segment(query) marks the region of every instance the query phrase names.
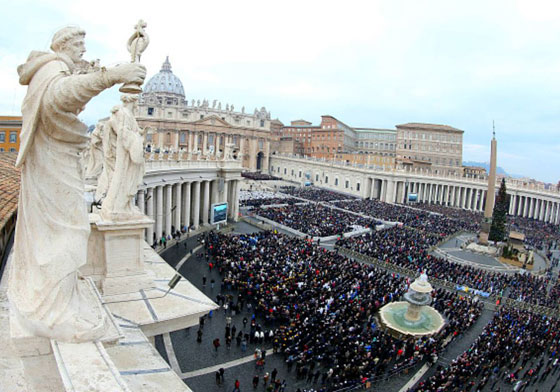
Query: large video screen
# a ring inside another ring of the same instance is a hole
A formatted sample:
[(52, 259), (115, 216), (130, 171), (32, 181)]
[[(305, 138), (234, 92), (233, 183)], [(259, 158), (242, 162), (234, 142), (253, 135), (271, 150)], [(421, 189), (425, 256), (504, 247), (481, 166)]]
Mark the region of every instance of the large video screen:
[(225, 223), (227, 220), (227, 214), (228, 204), (229, 203), (225, 202), (224, 203), (220, 203), (212, 204), (211, 209), (211, 224), (216, 224)]
[(415, 193), (409, 193), (408, 196), (408, 201), (411, 202), (417, 202), (418, 198), (418, 195)]

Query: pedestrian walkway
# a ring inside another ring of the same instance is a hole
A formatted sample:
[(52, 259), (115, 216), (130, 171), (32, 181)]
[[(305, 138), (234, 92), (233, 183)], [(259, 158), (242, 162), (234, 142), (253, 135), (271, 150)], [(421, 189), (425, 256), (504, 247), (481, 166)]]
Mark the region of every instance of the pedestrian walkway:
[[(221, 368), (227, 369), (230, 368), (254, 361), (255, 361), (254, 355), (248, 355), (248, 356), (231, 361), (216, 365), (190, 372), (180, 373), (181, 378), (186, 379), (203, 375), (211, 373), (215, 373), (217, 371)], [(267, 356), (268, 358), (276, 354), (272, 353)]]

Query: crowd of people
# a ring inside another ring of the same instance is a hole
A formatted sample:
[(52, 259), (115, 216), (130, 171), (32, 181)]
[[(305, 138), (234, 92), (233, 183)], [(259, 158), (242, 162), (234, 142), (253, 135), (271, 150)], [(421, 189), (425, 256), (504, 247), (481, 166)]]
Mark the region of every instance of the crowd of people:
[[(378, 325), (375, 316), (377, 310), (389, 302), (399, 299), (407, 289), (410, 281), (396, 274), (354, 261), (322, 248), (308, 241), (271, 232), (261, 232), (253, 234), (239, 235), (209, 234), (207, 247), (215, 267), (221, 272), (222, 280), (218, 303), (235, 312), (252, 312), (251, 331), (263, 331), (263, 338), (272, 343), (273, 351), (283, 353), (288, 372), (294, 367), (297, 378), (313, 386), (310, 390), (338, 390), (410, 368), (424, 359), (433, 360), (441, 348), (443, 341), (462, 333), (476, 321), (481, 312), (482, 304), (467, 297), (439, 290), (433, 292), (434, 305), (447, 319), (448, 323), (438, 335), (432, 337), (399, 339), (390, 336)], [(260, 326), (255, 320), (261, 320), (264, 325)]]
[(402, 226), (395, 226), (385, 230), (368, 233), (358, 236), (341, 239), (337, 241), (337, 245), (377, 259), (381, 261), (419, 272), (424, 271), (430, 276), (451, 282), (484, 292), (497, 297), (506, 297), (532, 304), (556, 308), (560, 289), (557, 283), (551, 287), (551, 278), (547, 276), (537, 276), (527, 273), (520, 273), (510, 274), (479, 269), (471, 266), (453, 263), (444, 258), (431, 255), (428, 250), (440, 240), (439, 234), (407, 228)]
[(336, 200), (350, 200), (357, 199), (357, 197), (350, 195), (345, 194), (323, 189), (314, 187), (302, 187), (288, 186), (286, 187), (281, 187), (280, 192), (305, 199), (317, 202), (328, 202)]
[(412, 391), (416, 392), (459, 391), (468, 391), (527, 390), (531, 384), (534, 390), (540, 390), (541, 384), (551, 378), (552, 387), (546, 390), (557, 391), (560, 376), (555, 376), (560, 367), (559, 355), (560, 343), (560, 323), (558, 319), (550, 318), (513, 308), (501, 308), (470, 348), (457, 358), (446, 368), (440, 367), (433, 376), (417, 385)]
[(241, 173), (242, 177), (247, 178), (251, 180), (261, 181), (276, 180), (282, 180), (281, 178), (264, 173), (258, 172), (250, 172), (246, 171)]
[(274, 205), (283, 204), (292, 205), (296, 203), (301, 203), (302, 201), (280, 193), (267, 191), (248, 190), (241, 190), (239, 196), (239, 200), (240, 206), (245, 207), (249, 206), (252, 207), (259, 207), (265, 205)]
[(356, 228), (374, 228), (379, 222), (372, 218), (366, 218), (353, 214), (319, 204), (310, 203), (308, 204), (300, 204), (287, 207), (256, 208), (252, 210), (252, 214), (266, 218), (285, 226), (289, 227), (307, 235), (315, 237), (325, 237), (355, 231)]
[(444, 259), (429, 254), (429, 248), (437, 244), (440, 239), (439, 235), (402, 226), (395, 226), (388, 229), (369, 233), (358, 236), (341, 239), (337, 241), (337, 245), (380, 260), (392, 264), (419, 272), (425, 271), (429, 276), (449, 281), (493, 294), (499, 294), (504, 290), (509, 282), (509, 276), (476, 268), (470, 266), (451, 263)]
[(430, 212), (398, 205), (386, 203), (376, 200), (363, 199), (365, 200), (340, 201), (332, 203), (337, 207), (373, 217), (385, 221), (398, 222), (410, 227), (427, 230), (433, 233), (439, 233), (441, 237), (446, 237), (459, 231), (476, 231), (476, 225), (470, 220), (465, 220), (455, 219), (442, 215), (434, 214)]

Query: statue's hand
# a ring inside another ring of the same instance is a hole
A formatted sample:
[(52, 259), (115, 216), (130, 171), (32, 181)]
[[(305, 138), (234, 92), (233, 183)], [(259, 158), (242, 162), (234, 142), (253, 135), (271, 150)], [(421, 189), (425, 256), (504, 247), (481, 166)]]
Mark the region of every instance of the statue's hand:
[(108, 70), (114, 83), (125, 83), (142, 84), (146, 76), (146, 69), (144, 65), (136, 63), (124, 63), (126, 64), (121, 64)]

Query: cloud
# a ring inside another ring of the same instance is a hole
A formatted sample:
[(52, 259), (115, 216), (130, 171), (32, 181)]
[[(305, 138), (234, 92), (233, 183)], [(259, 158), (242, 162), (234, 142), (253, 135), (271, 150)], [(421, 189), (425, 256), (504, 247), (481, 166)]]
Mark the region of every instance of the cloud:
[[(141, 18), (147, 20), (151, 42), (142, 59), (150, 76), (158, 72), (165, 57), (169, 55), (175, 73), (183, 82), (188, 99), (214, 99), (249, 108), (265, 106), (284, 122), (302, 117), (317, 123), (321, 114), (330, 114), (351, 125), (390, 128), (396, 124), (414, 121), (448, 124), (464, 130), (465, 155), (488, 160), (489, 152), (477, 147), (489, 144), (492, 120), (496, 121), (502, 159), (536, 177), (555, 177), (546, 167), (560, 167), (560, 154), (554, 155), (548, 144), (559, 136), (560, 78), (560, 51), (550, 49), (560, 47), (560, 7), (556, 1), (528, 0), (512, 2), (506, 0), (459, 2), (440, 1), (420, 2), (402, 1), (303, 1), (265, 2), (253, 0), (199, 2), (107, 1), (48, 0), (42, 1), (23, 0), (4, 4), (3, 11), (8, 15), (0, 29), (0, 113), (11, 113), (13, 107), (19, 108), (25, 90), (17, 84), (16, 66), (25, 60), (30, 50), (46, 50), (53, 32), (71, 22), (86, 29), (87, 58), (99, 58), (105, 66), (128, 60), (125, 44), (134, 24)], [(93, 99), (82, 116), (89, 124), (104, 116), (119, 99), (116, 88)], [(537, 164), (544, 154), (548, 157), (546, 163)]]

